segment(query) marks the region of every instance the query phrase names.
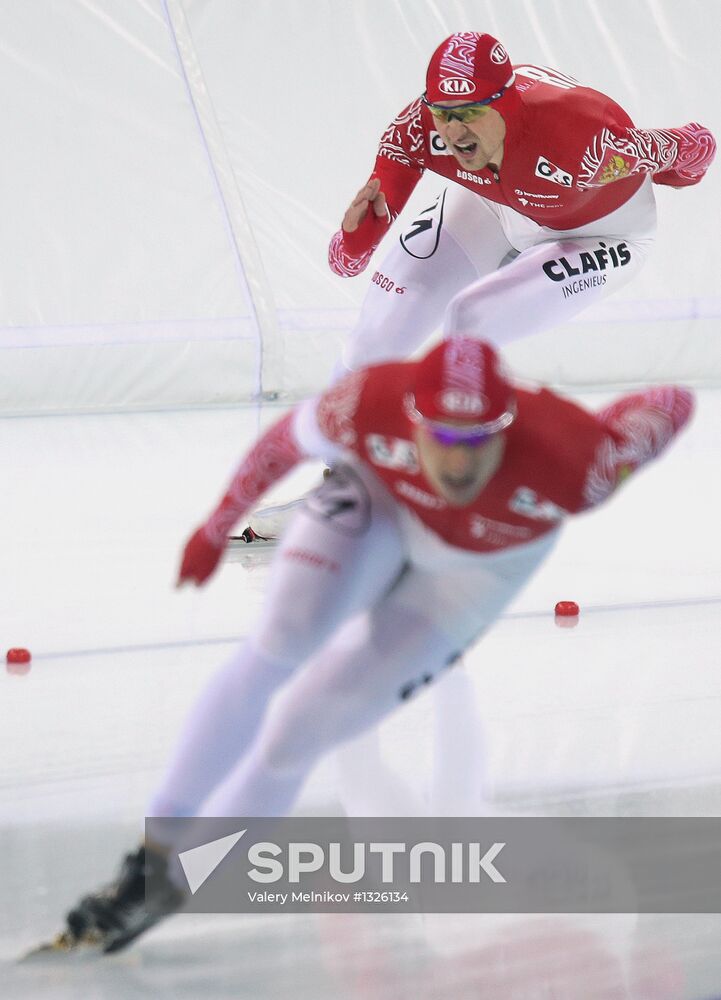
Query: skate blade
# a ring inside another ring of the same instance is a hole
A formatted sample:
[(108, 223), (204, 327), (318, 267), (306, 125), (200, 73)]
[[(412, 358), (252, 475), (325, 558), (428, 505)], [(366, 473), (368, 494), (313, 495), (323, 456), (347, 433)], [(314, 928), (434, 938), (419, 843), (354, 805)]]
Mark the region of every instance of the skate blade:
[(258, 550), (276, 547), (280, 539), (274, 537), (262, 538), (258, 537), (249, 542), (241, 537), (230, 537), (226, 547), (226, 551), (243, 551)]
[(231, 538), (226, 546), (225, 561), (232, 563), (239, 563), (247, 568), (269, 564), (277, 548), (279, 539), (275, 538), (262, 539), (258, 538), (248, 542), (241, 538)]
[(37, 963), (62, 957), (68, 957), (73, 956), (74, 958), (95, 956), (103, 954), (104, 942), (100, 936), (90, 935), (80, 939), (74, 938), (66, 932), (61, 932), (52, 941), (46, 942), (29, 950), (18, 958), (18, 964)]

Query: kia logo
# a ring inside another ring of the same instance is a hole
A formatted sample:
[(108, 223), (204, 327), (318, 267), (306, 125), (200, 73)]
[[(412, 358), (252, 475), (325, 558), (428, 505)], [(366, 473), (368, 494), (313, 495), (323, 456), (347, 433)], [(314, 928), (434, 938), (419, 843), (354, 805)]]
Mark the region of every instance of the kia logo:
[(496, 43), (490, 53), (490, 59), (495, 64), (502, 64), (508, 60), (508, 56), (506, 51), (500, 43)]
[(475, 83), (469, 80), (455, 77), (443, 79), (439, 84), (439, 88), (444, 94), (453, 95), (466, 95), (476, 91)]
[(488, 404), (483, 394), (468, 393), (458, 390), (449, 389), (444, 391), (440, 397), (441, 406), (447, 413), (469, 415), (481, 415), (486, 409)]

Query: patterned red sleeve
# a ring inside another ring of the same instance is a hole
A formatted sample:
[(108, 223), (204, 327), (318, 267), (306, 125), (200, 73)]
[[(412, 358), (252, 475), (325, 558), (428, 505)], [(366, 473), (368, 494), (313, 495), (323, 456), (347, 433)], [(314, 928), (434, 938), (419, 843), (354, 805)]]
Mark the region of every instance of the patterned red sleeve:
[(262, 495), (306, 456), (299, 446), (293, 428), (295, 410), (292, 410), (270, 428), (254, 445), (241, 463), (220, 503), (202, 528), (207, 538), (215, 547), (223, 547), (230, 531), (240, 517), (250, 511)]
[(633, 471), (659, 455), (688, 422), (692, 414), (694, 405), (693, 395), (687, 390), (673, 386), (663, 386), (622, 397), (597, 414), (598, 419), (608, 432), (597, 448), (593, 461), (588, 470), (584, 487), (585, 508), (593, 507), (605, 500)]
[(400, 113), (391, 123), (381, 137), (376, 168), (381, 160), (386, 160), (412, 169), (420, 174), (427, 166), (425, 154), (425, 139), (422, 118), (422, 99), (419, 97), (405, 108)]
[(341, 229), (334, 234), (329, 245), (328, 259), (331, 270), (336, 274), (343, 277), (353, 277), (365, 270), (372, 255), (390, 224), (388, 221), (384, 231), (379, 234), (376, 239), (364, 231), (363, 235), (368, 236), (366, 249), (353, 251), (347, 246), (348, 235), (356, 236), (364, 228), (362, 224), (354, 234), (347, 234)]
[(329, 248), (329, 265), (335, 273), (342, 276), (355, 276), (365, 269), (374, 251), (389, 228), (403, 208), (426, 166), (424, 138), (421, 117), (421, 102), (420, 97), (401, 112), (388, 127), (381, 138), (374, 169), (369, 180), (379, 177), (389, 211), (389, 218), (379, 218), (370, 211), (354, 233), (346, 233), (341, 229), (333, 235)]
[(350, 373), (333, 385), (319, 398), (316, 409), (316, 417), (318, 429), (328, 439), (346, 448), (352, 449), (357, 441), (356, 417), (359, 407), (361, 396), (368, 377), (368, 369)]
[(655, 183), (679, 187), (698, 183), (704, 176), (714, 158), (716, 147), (715, 139), (709, 130), (697, 123), (691, 123), (682, 127), (669, 129), (604, 128), (594, 136), (583, 155), (578, 181), (578, 188), (598, 187), (631, 176), (642, 174), (651, 174)]

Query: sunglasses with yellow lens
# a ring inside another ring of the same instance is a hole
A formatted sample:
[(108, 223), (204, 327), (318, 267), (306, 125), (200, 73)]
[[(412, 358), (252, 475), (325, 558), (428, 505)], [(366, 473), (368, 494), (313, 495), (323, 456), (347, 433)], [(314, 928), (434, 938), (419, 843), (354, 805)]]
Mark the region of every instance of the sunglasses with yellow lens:
[(436, 121), (447, 123), (455, 119), (464, 124), (480, 118), (488, 112), (490, 104), (502, 96), (505, 88), (483, 101), (456, 105), (455, 107), (448, 107), (430, 102), (423, 96), (422, 101)]

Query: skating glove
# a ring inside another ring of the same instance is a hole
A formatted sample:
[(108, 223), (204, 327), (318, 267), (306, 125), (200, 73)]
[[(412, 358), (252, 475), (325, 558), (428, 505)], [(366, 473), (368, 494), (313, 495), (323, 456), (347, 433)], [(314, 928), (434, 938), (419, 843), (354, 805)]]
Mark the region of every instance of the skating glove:
[(219, 546), (208, 538), (204, 526), (200, 526), (194, 533), (186, 544), (183, 555), (179, 572), (177, 585), (180, 586), (191, 581), (198, 586), (203, 585), (215, 571), (222, 557), (225, 545)]

